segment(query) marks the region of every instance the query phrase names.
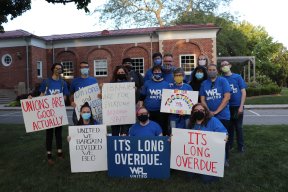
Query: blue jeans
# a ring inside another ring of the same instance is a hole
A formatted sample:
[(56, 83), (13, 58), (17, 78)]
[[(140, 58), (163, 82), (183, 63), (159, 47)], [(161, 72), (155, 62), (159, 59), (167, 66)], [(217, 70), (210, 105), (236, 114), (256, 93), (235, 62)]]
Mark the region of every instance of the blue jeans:
[(230, 150), (233, 146), (234, 138), (234, 132), (236, 131), (237, 144), (239, 152), (240, 151), (242, 151), (244, 146), (243, 131), (243, 112), (242, 114), (238, 114), (238, 110), (239, 106), (230, 106), (230, 111), (231, 117), (230, 121), (229, 134), (229, 139), (228, 141)]

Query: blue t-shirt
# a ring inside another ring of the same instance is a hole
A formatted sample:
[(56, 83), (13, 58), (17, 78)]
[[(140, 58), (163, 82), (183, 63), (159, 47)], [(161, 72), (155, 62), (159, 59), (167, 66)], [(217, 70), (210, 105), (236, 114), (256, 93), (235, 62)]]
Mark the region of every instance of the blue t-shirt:
[(53, 78), (49, 78), (47, 79), (42, 81), (41, 85), (40, 86), (39, 90), (41, 93), (45, 93), (45, 95), (51, 95), (59, 93), (63, 93), (63, 95), (69, 96), (69, 93), (67, 83), (63, 79), (55, 80), (51, 79)]
[(192, 129), (197, 130), (205, 131), (218, 132), (222, 132), (227, 133), (227, 130), (221, 122), (217, 118), (213, 117), (211, 117), (211, 118), (207, 123), (206, 125), (196, 124), (195, 125)]
[[(210, 79), (205, 80), (201, 85), (200, 92), (200, 96), (205, 96), (205, 100), (210, 111), (216, 111), (217, 109), (220, 105), (224, 97), (225, 92), (226, 93), (230, 93), (231, 89), (228, 82), (225, 78), (221, 77), (218, 76), (214, 82), (212, 83)], [(228, 120), (230, 120), (230, 117), (229, 104), (227, 104), (222, 111), (218, 113), (215, 117), (219, 119)]]
[(149, 120), (149, 123), (147, 125), (143, 126), (138, 122), (131, 126), (129, 132), (129, 136), (159, 136), (162, 132), (162, 130), (159, 124), (153, 121)]
[(153, 75), (152, 70), (152, 68), (151, 68), (147, 70), (144, 77), (144, 82), (148, 81), (146, 80), (151, 80)]
[(175, 69), (170, 69), (172, 70), (168, 73), (163, 72), (163, 76), (164, 80), (168, 82), (168, 83), (172, 85), (174, 83), (174, 79), (173, 70)]
[(146, 80), (140, 92), (141, 96), (145, 96), (144, 105), (147, 109), (149, 111), (160, 111), (162, 95), (162, 90), (165, 89), (169, 89), (169, 83), (164, 80), (159, 82), (154, 81), (152, 80), (148, 80), (147, 82)]
[(246, 88), (247, 87), (242, 77), (238, 74), (232, 73), (232, 75), (228, 76), (222, 76), (227, 79), (229, 83), (232, 90), (231, 95), (231, 97), (229, 101), (229, 105), (232, 106), (240, 106), (241, 102), (242, 93), (241, 90)]
[(71, 84), (70, 89), (70, 93), (73, 94), (74, 94), (74, 92), (78, 91), (83, 88), (94, 84), (98, 83), (96, 79), (96, 78), (88, 76), (89, 77), (85, 78), (79, 77), (74, 79)]

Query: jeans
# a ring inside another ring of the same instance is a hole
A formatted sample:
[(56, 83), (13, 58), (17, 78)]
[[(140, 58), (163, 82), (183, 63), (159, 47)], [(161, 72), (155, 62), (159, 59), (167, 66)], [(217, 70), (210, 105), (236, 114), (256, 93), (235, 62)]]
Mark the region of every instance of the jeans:
[(166, 113), (162, 113), (159, 111), (149, 111), (149, 119), (158, 123), (162, 129), (162, 132), (163, 136), (170, 136), (171, 132), (170, 127), (168, 125), (168, 114)]
[(180, 128), (187, 129), (189, 124), (189, 115), (182, 115), (170, 114), (169, 118), (171, 130), (173, 128)]
[(124, 134), (127, 135), (129, 135), (129, 128), (132, 126), (129, 124), (125, 124), (127, 125), (112, 125), (111, 128), (112, 132), (112, 136), (120, 136)]
[(230, 145), (229, 147), (230, 134), (229, 130), (230, 124), (230, 120), (228, 120), (220, 119), (221, 122), (224, 126), (228, 132), (228, 142), (226, 142), (225, 151), (225, 159), (227, 160), (229, 159), (229, 155)]
[(239, 106), (232, 106), (231, 108), (230, 106), (230, 111), (231, 117), (230, 122), (229, 133), (230, 131), (228, 143), (229, 143), (229, 145), (230, 150), (233, 146), (234, 138), (234, 132), (236, 131), (237, 144), (239, 152), (240, 151), (242, 151), (244, 147), (243, 130), (243, 112), (242, 114), (238, 114), (238, 112)]
[(46, 130), (46, 150), (51, 152), (52, 150), (53, 133), (54, 131), (52, 130), (55, 130), (56, 144), (57, 149), (62, 149), (62, 126), (58, 127), (49, 129)]

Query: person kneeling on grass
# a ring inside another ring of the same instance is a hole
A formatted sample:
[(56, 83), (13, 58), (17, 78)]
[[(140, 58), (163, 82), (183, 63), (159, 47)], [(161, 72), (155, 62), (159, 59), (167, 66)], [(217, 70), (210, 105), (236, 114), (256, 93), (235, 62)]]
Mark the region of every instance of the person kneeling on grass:
[(162, 130), (159, 124), (153, 121), (149, 120), (149, 114), (148, 110), (144, 107), (142, 106), (137, 110), (136, 115), (139, 122), (137, 122), (129, 128), (129, 136), (162, 136)]

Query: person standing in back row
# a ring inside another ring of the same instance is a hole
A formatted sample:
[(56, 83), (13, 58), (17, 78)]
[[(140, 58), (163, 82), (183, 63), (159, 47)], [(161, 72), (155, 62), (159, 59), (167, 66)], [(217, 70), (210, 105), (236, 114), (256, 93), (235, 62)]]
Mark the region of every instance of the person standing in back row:
[(228, 128), (229, 134), (230, 132), (228, 143), (230, 151), (231, 150), (233, 146), (234, 138), (234, 130), (236, 130), (237, 144), (237, 148), (239, 152), (244, 152), (243, 126), (243, 119), (244, 105), (246, 97), (246, 86), (245, 82), (242, 77), (238, 74), (232, 73), (231, 70), (231, 65), (228, 61), (224, 61), (222, 62), (221, 63), (221, 69), (224, 74), (224, 79), (225, 77), (228, 81), (232, 90), (231, 99), (230, 97), (229, 103), (230, 115), (231, 113), (230, 122), (230, 127)]

